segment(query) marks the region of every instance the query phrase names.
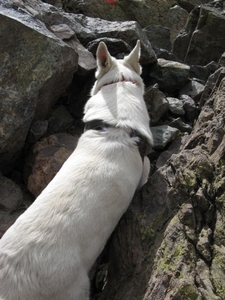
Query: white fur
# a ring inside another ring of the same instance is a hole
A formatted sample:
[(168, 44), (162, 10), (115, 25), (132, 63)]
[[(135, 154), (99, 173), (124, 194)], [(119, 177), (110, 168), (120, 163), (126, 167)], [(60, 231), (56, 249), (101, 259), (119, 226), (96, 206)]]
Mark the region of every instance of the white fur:
[(86, 104), (84, 122), (98, 119), (102, 119), (112, 125), (106, 131), (88, 130), (82, 135), (76, 149), (64, 164), (58, 173), (36, 200), (5, 234), (0, 241), (0, 300), (89, 300), (89, 285), (88, 272), (103, 248), (107, 240), (121, 217), (126, 210), (137, 188), (146, 182), (149, 171), (149, 162), (146, 156), (143, 163), (136, 144), (139, 137), (130, 137), (130, 129), (135, 129), (144, 136), (152, 144), (152, 138), (149, 126), (149, 119), (143, 98), (143, 84), (139, 75), (140, 67), (138, 63), (140, 47), (139, 41), (131, 54), (123, 60), (118, 61), (111, 57), (104, 43), (100, 43), (97, 53), (98, 70), (96, 74), (97, 80), (92, 91), (92, 96)]

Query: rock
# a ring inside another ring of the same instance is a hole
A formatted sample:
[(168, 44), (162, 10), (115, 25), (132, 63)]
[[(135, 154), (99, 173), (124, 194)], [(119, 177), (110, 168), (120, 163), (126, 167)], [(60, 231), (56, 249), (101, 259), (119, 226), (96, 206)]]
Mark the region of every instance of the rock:
[(129, 53), (132, 49), (132, 47), (121, 39), (113, 38), (107, 38), (103, 37), (101, 38), (95, 39), (91, 41), (87, 44), (87, 49), (94, 55), (96, 55), (96, 53), (98, 45), (101, 41), (105, 42), (110, 53), (110, 54), (118, 59), (123, 58), (125, 54)]
[(169, 8), (171, 9), (168, 10), (166, 18), (167, 18), (167, 25), (170, 29), (171, 30), (171, 34), (170, 39), (171, 43), (173, 43), (176, 37), (180, 31), (185, 25), (189, 15), (187, 11), (179, 6), (180, 5), (175, 5)]
[(77, 120), (82, 120), (83, 114), (83, 109), (85, 104), (90, 96), (90, 92), (93, 86), (95, 79), (94, 75), (93, 73), (86, 76), (80, 76), (76, 74), (74, 76), (73, 80), (69, 89), (68, 90), (68, 109), (72, 116)]
[(175, 115), (181, 116), (185, 114), (185, 112), (183, 108), (183, 104), (179, 99), (172, 97), (168, 97), (166, 98), (169, 104), (169, 110)]
[(68, 111), (65, 106), (61, 105), (54, 110), (53, 111), (49, 119), (49, 132), (50, 134), (62, 132), (67, 130), (72, 124), (74, 120), (70, 113)]
[(221, 56), (219, 60), (219, 64), (224, 67), (225, 67), (225, 51)]
[(168, 61), (164, 59), (158, 59), (156, 65), (152, 66), (149, 72), (148, 80), (148, 84), (153, 84), (158, 83), (159, 89), (163, 91), (170, 92), (174, 92), (178, 90), (182, 87), (189, 81), (189, 72), (190, 68), (188, 65), (173, 61)]
[(6, 177), (2, 176), (0, 176), (0, 201), (1, 211), (4, 207), (4, 209), (10, 212), (12, 212), (19, 208), (23, 201), (23, 195), (21, 190), (19, 186), (10, 179)]
[(59, 25), (54, 25), (50, 26), (50, 30), (58, 37), (62, 40), (67, 41), (72, 39), (75, 38), (75, 32), (66, 24), (57, 24)]
[[(174, 41), (173, 46), (173, 52), (177, 57), (180, 61), (186, 62), (187, 51), (189, 47), (189, 45), (191, 41), (191, 36), (197, 25), (200, 12), (200, 8), (201, 7), (197, 6), (191, 12), (185, 26), (180, 32)], [(197, 65), (199, 65), (199, 63), (194, 63)]]
[(199, 235), (199, 239), (197, 243), (196, 248), (205, 259), (207, 261), (211, 261), (212, 257), (212, 251), (211, 247), (212, 241), (212, 230), (207, 226), (202, 229), (200, 234)]
[(196, 119), (199, 114), (199, 110), (194, 101), (190, 96), (186, 95), (182, 95), (180, 96), (180, 100), (183, 104), (183, 107), (185, 111), (185, 115), (187, 119), (187, 120), (192, 122)]
[(225, 36), (222, 34), (225, 30), (225, 17), (220, 9), (216, 9), (205, 5), (194, 9), (191, 14), (188, 22), (183, 31), (177, 37), (174, 42), (173, 51), (177, 57), (186, 63), (190, 64), (201, 65), (205, 65), (212, 61), (218, 61), (225, 50)]
[(185, 84), (183, 88), (180, 91), (179, 90), (180, 94), (185, 94), (189, 96), (195, 101), (197, 102), (200, 98), (202, 94), (205, 87), (204, 85), (195, 80), (191, 80), (191, 81)]
[(27, 160), (26, 166), (24, 174), (27, 179), (27, 188), (36, 198), (41, 192), (53, 178), (58, 171), (69, 156), (74, 150), (77, 144), (78, 138), (68, 134), (62, 133), (57, 133), (59, 134), (52, 135), (36, 143), (33, 148)]
[[(167, 239), (163, 241), (159, 250), (157, 253), (157, 259), (153, 265), (152, 276), (148, 284), (148, 290), (144, 298), (145, 300), (150, 299), (164, 299), (167, 297), (170, 299), (183, 299), (193, 297), (193, 299), (199, 299), (199, 293), (194, 281), (195, 275), (194, 269), (195, 265), (193, 258), (195, 255), (195, 250), (193, 245), (185, 238), (185, 234), (182, 232), (183, 227), (176, 215), (171, 221), (165, 232)], [(167, 288), (170, 286), (169, 291)], [(173, 284), (169, 282), (173, 281)]]
[(92, 54), (86, 49), (84, 47), (77, 39), (74, 31), (66, 24), (61, 24), (57, 25), (53, 25), (49, 28), (54, 34), (75, 50), (78, 54), (78, 74), (82, 75), (86, 75), (92, 71), (96, 69), (96, 62)]
[(170, 38), (170, 29), (166, 27), (164, 27), (160, 25), (150, 25), (146, 27), (143, 30), (146, 34), (155, 52), (157, 48), (162, 48), (167, 50), (170, 51), (172, 47), (171, 45)]
[(178, 4), (184, 9), (188, 12), (190, 13), (194, 8), (196, 5), (200, 4), (200, 2), (198, 1), (195, 3), (190, 2), (192, 1), (185, 0), (181, 0), (177, 2), (179, 3)]
[(201, 295), (206, 299), (220, 300), (221, 298), (216, 296), (215, 293), (215, 288), (214, 288), (211, 280), (210, 269), (207, 263), (206, 264), (203, 260), (199, 259), (197, 262), (196, 267), (197, 265), (197, 271), (196, 282), (199, 286), (199, 290)]
[(151, 127), (152, 132), (153, 136), (154, 144), (154, 149), (160, 150), (164, 149), (166, 145), (172, 141), (178, 136), (179, 132), (179, 130), (173, 127), (171, 127), (167, 125), (159, 125), (161, 126), (157, 126)]
[(62, 1), (60, 0), (45, 0), (44, 2), (48, 3), (55, 6), (60, 9), (62, 8)]
[(30, 143), (34, 143), (38, 141), (47, 131), (48, 127), (48, 121), (46, 120), (44, 121), (40, 120), (35, 122), (31, 125), (30, 130), (28, 136), (28, 140)]
[(155, 48), (154, 50), (156, 54), (157, 58), (163, 58), (161, 59), (176, 61), (177, 59), (173, 53), (166, 50), (162, 48)]
[(153, 64), (156, 60), (156, 56), (148, 39), (146, 35), (138, 23), (134, 21), (118, 22), (114, 21), (108, 21), (97, 18), (93, 18), (82, 15), (75, 15), (74, 17), (76, 22), (80, 24), (80, 26), (76, 28), (76, 34), (78, 38), (82, 43), (82, 44), (87, 45), (91, 41), (98, 38), (108, 37), (109, 38), (116, 38), (124, 41), (132, 47), (134, 47), (139, 38), (141, 42), (141, 60), (140, 60), (142, 64)]
[(58, 39), (48, 30), (44, 24), (33, 18), (28, 14), (19, 9), (8, 8), (1, 3), (0, 14), (1, 21), (0, 29), (2, 38), (0, 63), (1, 69), (1, 79), (0, 100), (2, 109), (0, 113), (0, 130), (1, 134), (0, 151), (0, 168), (6, 172), (6, 166), (13, 163), (15, 159), (19, 154), (24, 144), (32, 120), (44, 119), (52, 106), (69, 85), (72, 79), (73, 74), (77, 67), (77, 56), (76, 52)]
[[(117, 4), (117, 1), (115, 1), (115, 5), (111, 5), (106, 1), (102, 1), (92, 0), (87, 2), (82, 0), (78, 1), (64, 0), (62, 1), (64, 10), (68, 12), (72, 12), (76, 14), (83, 14), (90, 17), (99, 18), (111, 21), (115, 20), (118, 21), (130, 20), (129, 15), (130, 10), (131, 12), (130, 6), (125, 12), (123, 9), (120, 5)], [(133, 6), (133, 0), (129, 3)]]
[(206, 101), (214, 90), (214, 88), (217, 88), (221, 81), (221, 78), (223, 78), (225, 74), (225, 67), (222, 67), (217, 70), (209, 77), (204, 89), (203, 93), (200, 99), (200, 103), (199, 104), (201, 108), (205, 103)]
[(180, 130), (178, 131), (184, 132), (191, 133), (192, 129), (192, 127), (188, 124), (183, 122), (181, 118), (178, 118), (170, 120), (170, 122), (168, 122), (168, 125), (172, 127), (174, 127), (178, 129)]
[(164, 94), (158, 89), (157, 85), (153, 85), (155, 86), (150, 87), (145, 91), (144, 96), (144, 97), (147, 107), (150, 117), (151, 124), (153, 125), (157, 123), (161, 118), (168, 110), (169, 106), (168, 102)]
[(182, 147), (182, 141), (181, 137), (177, 137), (171, 144), (168, 149), (162, 152), (158, 158), (156, 162), (156, 166), (157, 168), (158, 169), (165, 165), (169, 159), (170, 159), (173, 154), (175, 154), (179, 153)]
[(211, 62), (205, 66), (195, 65), (191, 65), (190, 68), (190, 77), (194, 80), (198, 79), (196, 80), (199, 82), (203, 82), (201, 83), (205, 84), (209, 76), (214, 73), (218, 68), (219, 70), (220, 65), (218, 63), (214, 62)]

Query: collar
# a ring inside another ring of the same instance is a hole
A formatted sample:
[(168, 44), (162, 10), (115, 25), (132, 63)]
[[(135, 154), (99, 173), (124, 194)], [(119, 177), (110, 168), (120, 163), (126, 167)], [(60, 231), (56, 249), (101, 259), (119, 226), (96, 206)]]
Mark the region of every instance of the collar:
[[(137, 141), (137, 147), (138, 145), (139, 152), (143, 160), (144, 156), (145, 156), (149, 154), (151, 148), (146, 138), (142, 135), (136, 130), (131, 128), (130, 136), (131, 138), (136, 137), (140, 138), (139, 139), (138, 143)], [(90, 130), (105, 131), (109, 128), (111, 127), (111, 128), (115, 127), (114, 125), (110, 125), (110, 124), (100, 119), (96, 119), (85, 123), (85, 126), (84, 131)]]
[(107, 123), (100, 119), (95, 119), (97, 120), (88, 121), (90, 122), (85, 122), (84, 132), (85, 131), (92, 129), (92, 130), (105, 131), (110, 127), (115, 127)]
[(125, 79), (125, 78), (123, 75), (121, 79), (117, 81), (113, 81), (108, 83), (103, 84), (101, 88), (105, 86), (106, 86), (117, 83), (122, 82), (130, 82), (134, 84), (138, 83), (135, 81), (130, 80), (132, 79)]

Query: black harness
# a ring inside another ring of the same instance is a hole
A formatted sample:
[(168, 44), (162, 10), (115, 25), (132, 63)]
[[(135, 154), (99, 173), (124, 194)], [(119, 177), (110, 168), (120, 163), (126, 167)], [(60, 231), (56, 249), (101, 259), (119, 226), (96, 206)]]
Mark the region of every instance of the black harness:
[[(149, 154), (151, 148), (146, 138), (142, 135), (138, 133), (138, 131), (131, 129), (130, 137), (139, 137), (139, 141), (137, 144), (139, 151), (140, 155), (142, 158), (142, 159), (148, 154)], [(114, 127), (114, 126), (107, 123), (100, 119), (96, 119), (98, 120), (93, 120), (85, 123), (85, 126), (84, 131), (91, 130), (105, 131), (108, 129), (106, 128)]]

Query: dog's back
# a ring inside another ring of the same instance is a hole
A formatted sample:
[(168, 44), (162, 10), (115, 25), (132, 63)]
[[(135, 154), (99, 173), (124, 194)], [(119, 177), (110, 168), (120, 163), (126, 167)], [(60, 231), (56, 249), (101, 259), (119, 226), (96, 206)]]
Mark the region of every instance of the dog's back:
[(84, 120), (86, 124), (86, 131), (81, 137), (75, 151), (69, 158), (55, 177), (36, 200), (5, 234), (0, 242), (0, 300), (89, 300), (89, 287), (88, 272), (103, 248), (108, 238), (128, 206), (138, 186), (146, 182), (149, 165), (146, 158), (141, 157), (138, 145), (141, 136), (150, 144), (152, 140), (149, 125), (149, 119), (143, 99), (143, 85), (138, 73), (139, 43), (131, 53), (127, 60), (117, 61), (109, 55), (106, 47), (102, 42), (98, 49), (97, 55), (99, 64), (96, 83), (92, 91), (92, 96), (86, 104)]

